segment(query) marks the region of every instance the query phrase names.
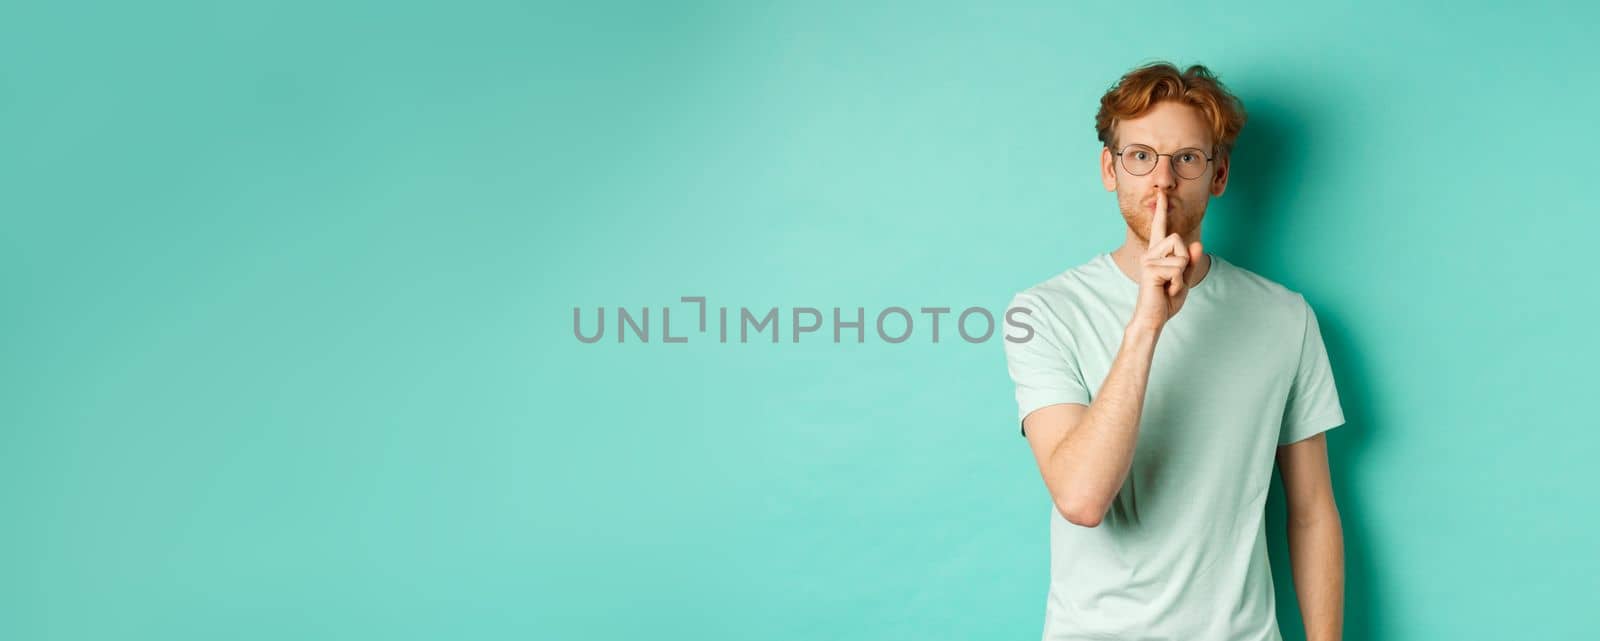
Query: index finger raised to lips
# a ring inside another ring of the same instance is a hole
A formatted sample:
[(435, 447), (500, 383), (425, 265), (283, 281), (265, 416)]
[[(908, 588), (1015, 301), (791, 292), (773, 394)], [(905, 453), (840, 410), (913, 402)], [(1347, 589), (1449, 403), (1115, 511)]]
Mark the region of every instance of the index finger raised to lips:
[(1167, 236), (1166, 229), (1167, 225), (1166, 214), (1167, 205), (1164, 191), (1156, 190), (1155, 210), (1152, 216), (1148, 236), (1148, 246), (1152, 247)]

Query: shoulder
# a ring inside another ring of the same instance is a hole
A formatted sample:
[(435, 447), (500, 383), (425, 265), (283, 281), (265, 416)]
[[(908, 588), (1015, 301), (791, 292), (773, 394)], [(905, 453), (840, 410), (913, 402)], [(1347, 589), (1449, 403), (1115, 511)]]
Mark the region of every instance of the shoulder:
[(1266, 310), (1283, 314), (1295, 319), (1301, 318), (1310, 308), (1303, 294), (1267, 277), (1214, 255), (1225, 271), (1228, 279), (1228, 287), (1233, 295), (1249, 300), (1255, 304), (1253, 308)]
[(1059, 316), (1064, 309), (1083, 304), (1085, 300), (1094, 296), (1097, 288), (1104, 287), (1105, 265), (1100, 254), (1088, 261), (1060, 272), (1013, 293), (1009, 309), (1025, 308), (1034, 314), (1049, 313), (1053, 316)]
[[(1016, 343), (1027, 343), (1036, 333), (1043, 336), (1046, 343), (1064, 348), (1074, 342), (1073, 335), (1086, 331), (1082, 326), (1107, 315), (1089, 312), (1097, 307), (1105, 307), (1114, 293), (1110, 290), (1116, 283), (1109, 279), (1108, 269), (1116, 269), (1102, 253), (1083, 263), (1059, 272), (1014, 293), (1004, 313), (1004, 324), (1022, 331), (1018, 340), (1006, 340), (1008, 350), (1020, 349)], [(1126, 278), (1119, 272), (1115, 277)]]

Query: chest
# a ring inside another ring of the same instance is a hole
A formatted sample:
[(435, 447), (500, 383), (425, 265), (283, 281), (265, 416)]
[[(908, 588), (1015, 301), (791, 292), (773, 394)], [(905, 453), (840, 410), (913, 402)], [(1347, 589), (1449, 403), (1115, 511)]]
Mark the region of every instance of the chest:
[[(1272, 455), (1301, 350), (1303, 325), (1271, 308), (1213, 305), (1186, 307), (1164, 327), (1153, 354), (1141, 412), (1139, 448), (1152, 455), (1205, 455), (1250, 461)], [(1092, 323), (1098, 330), (1073, 337), (1081, 373), (1093, 397), (1098, 397), (1121, 347), (1125, 321)], [(1130, 310), (1100, 309), (1111, 318), (1125, 318)]]

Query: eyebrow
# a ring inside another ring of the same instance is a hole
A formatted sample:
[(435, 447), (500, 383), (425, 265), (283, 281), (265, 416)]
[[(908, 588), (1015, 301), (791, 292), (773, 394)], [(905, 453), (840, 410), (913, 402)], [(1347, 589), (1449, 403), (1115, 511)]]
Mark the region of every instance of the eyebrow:
[[(1206, 146), (1202, 144), (1185, 144), (1177, 147), (1176, 149), (1187, 149), (1191, 148), (1196, 149), (1205, 150)], [(1143, 142), (1138, 142), (1128, 141), (1123, 144), (1124, 147), (1136, 144), (1151, 148), (1156, 149), (1156, 145)]]

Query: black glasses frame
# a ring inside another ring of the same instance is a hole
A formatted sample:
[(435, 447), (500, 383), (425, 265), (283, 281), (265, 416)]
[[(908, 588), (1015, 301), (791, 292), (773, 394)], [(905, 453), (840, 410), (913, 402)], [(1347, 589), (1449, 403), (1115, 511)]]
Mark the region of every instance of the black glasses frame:
[[(1209, 155), (1199, 148), (1183, 148), (1167, 154), (1158, 153), (1155, 149), (1148, 146), (1136, 143), (1124, 145), (1120, 150), (1113, 151), (1115, 157), (1123, 163), (1123, 167), (1130, 175), (1139, 176), (1149, 175), (1159, 164), (1159, 157), (1166, 156), (1171, 164), (1173, 155), (1190, 151), (1197, 152), (1206, 159), (1208, 167), (1215, 159), (1214, 155)], [(1129, 147), (1138, 146), (1150, 150), (1157, 158), (1156, 162), (1152, 165), (1150, 170), (1142, 173), (1136, 173), (1126, 165), (1126, 161), (1122, 159), (1122, 155)], [(1197, 179), (1204, 175), (1204, 170), (1199, 174), (1193, 177), (1184, 176), (1174, 169), (1174, 174), (1184, 179), (1191, 180)]]

